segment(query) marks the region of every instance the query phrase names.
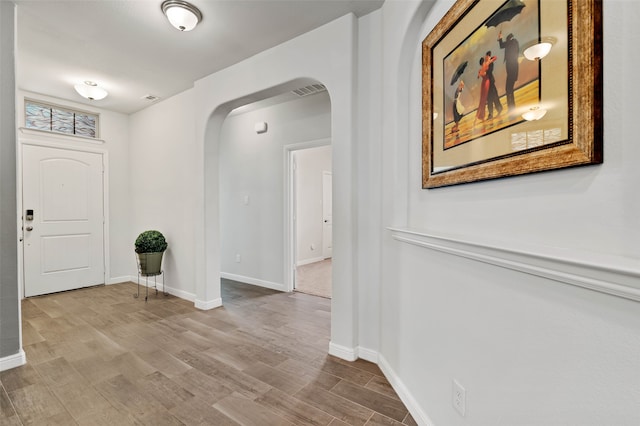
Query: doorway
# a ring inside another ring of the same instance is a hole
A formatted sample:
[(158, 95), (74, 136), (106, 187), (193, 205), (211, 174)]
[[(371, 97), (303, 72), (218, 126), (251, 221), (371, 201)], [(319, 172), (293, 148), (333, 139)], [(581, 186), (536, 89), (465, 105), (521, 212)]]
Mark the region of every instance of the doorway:
[(331, 145), (326, 145), (302, 148), (291, 151), (291, 180), (292, 184), (290, 197), (292, 206), (294, 244), (292, 264), (293, 268), (293, 290), (322, 297), (331, 298), (332, 292), (332, 206), (332, 152)]
[(333, 193), (332, 188), (332, 171), (322, 170), (322, 217), (323, 235), (322, 254), (324, 259), (329, 259), (332, 257), (333, 237), (332, 231), (333, 227), (332, 214), (333, 209), (332, 204)]
[[(304, 149), (331, 145), (331, 101), (326, 90), (313, 94), (304, 96), (288, 93), (236, 108), (222, 118), (219, 135), (217, 180), (219, 192), (220, 274), (222, 278), (265, 287), (280, 291), (292, 291), (295, 277), (296, 256), (293, 223), (291, 182), (293, 178), (292, 159), (293, 152)], [(321, 257), (322, 240), (320, 236), (314, 243), (315, 256)], [(322, 191), (317, 198), (321, 204)], [(330, 170), (330, 165), (323, 170)]]
[(34, 145), (22, 144), (23, 272), (25, 297), (76, 289), (105, 283), (104, 238), (104, 208), (103, 155), (98, 153), (70, 150)]

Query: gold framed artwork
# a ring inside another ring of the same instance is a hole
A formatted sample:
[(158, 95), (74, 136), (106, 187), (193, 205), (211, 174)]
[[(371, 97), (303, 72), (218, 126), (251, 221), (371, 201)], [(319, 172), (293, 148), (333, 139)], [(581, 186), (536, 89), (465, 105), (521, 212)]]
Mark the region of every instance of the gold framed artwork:
[(602, 162), (602, 6), (599, 0), (458, 0), (422, 43), (423, 149), (423, 188), (431, 188)]

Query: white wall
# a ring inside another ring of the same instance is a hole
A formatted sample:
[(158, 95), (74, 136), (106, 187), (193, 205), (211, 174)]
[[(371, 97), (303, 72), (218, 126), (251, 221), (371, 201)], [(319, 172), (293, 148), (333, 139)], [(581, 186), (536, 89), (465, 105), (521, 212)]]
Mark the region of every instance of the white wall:
[[(327, 138), (331, 137), (331, 107), (328, 95), (323, 93), (243, 113), (233, 113), (227, 117), (221, 129), (219, 153), (220, 181), (220, 259), (223, 276), (244, 282), (253, 283), (285, 291), (284, 277), (285, 255), (285, 188), (286, 170), (284, 146), (292, 144)], [(269, 128), (266, 133), (257, 134), (253, 126), (258, 122), (267, 122)], [(240, 255), (241, 261), (236, 263), (236, 255)], [(244, 203), (248, 196), (248, 204)]]
[[(356, 357), (358, 321), (358, 306), (354, 262), (356, 239), (356, 203), (354, 179), (356, 131), (356, 75), (357, 19), (352, 15), (347, 15), (321, 27), (195, 82), (194, 89), (159, 103), (131, 116), (130, 122), (132, 199), (131, 239), (140, 230), (156, 226), (167, 234), (170, 246), (167, 254), (170, 262), (165, 268), (167, 282), (174, 293), (194, 299), (196, 307), (209, 310), (222, 304), (220, 289), (221, 256), (219, 172), (220, 159), (219, 144), (224, 117), (235, 107), (271, 97), (314, 82), (321, 82), (327, 87), (331, 102), (331, 137), (333, 146), (334, 222), (332, 317), (332, 353), (349, 358)], [(143, 155), (149, 156), (150, 160), (142, 160)]]
[(189, 300), (195, 300), (194, 255), (195, 234), (202, 231), (193, 222), (194, 211), (197, 207), (195, 201), (195, 165), (203, 157), (195, 151), (194, 91), (191, 89), (134, 114), (130, 117), (130, 156), (131, 168), (129, 181), (131, 210), (130, 230), (126, 236), (130, 243), (126, 253), (130, 258), (130, 274), (135, 275), (135, 260), (132, 243), (140, 232), (150, 229), (156, 229), (162, 232), (167, 240), (168, 247), (163, 260), (164, 278), (170, 292)]
[(357, 19), (352, 15), (347, 15), (332, 22), (196, 82), (196, 137), (199, 153), (204, 153), (204, 162), (198, 165), (197, 190), (201, 195), (197, 200), (195, 223), (204, 230), (204, 234), (197, 237), (195, 246), (197, 306), (211, 308), (221, 304), (219, 277), (220, 242), (219, 227), (215, 225), (219, 210), (219, 137), (222, 120), (230, 108), (246, 103), (250, 100), (259, 100), (299, 86), (300, 82), (321, 82), (327, 87), (331, 102), (331, 134), (333, 150), (333, 195), (334, 219), (333, 274), (332, 323), (330, 351), (346, 358), (356, 357), (358, 320), (357, 281), (354, 259), (356, 254), (356, 232), (355, 228), (356, 210), (355, 183), (356, 133), (356, 83)]
[(323, 259), (323, 172), (331, 172), (331, 146), (326, 146), (294, 151), (294, 160), (296, 164), (296, 257), (297, 266), (318, 261)]
[(79, 149), (98, 150), (107, 153), (109, 169), (108, 173), (109, 209), (107, 213), (109, 218), (109, 259), (110, 265), (107, 265), (107, 284), (111, 283), (129, 281), (131, 274), (131, 262), (135, 260), (132, 253), (133, 241), (130, 237), (129, 225), (131, 216), (129, 166), (130, 162), (129, 151), (129, 116), (127, 115), (39, 94), (18, 90), (17, 124), (21, 128), (25, 127), (24, 106), (24, 99), (27, 98), (65, 107), (99, 114), (99, 139), (105, 142), (96, 143), (78, 138), (64, 138), (64, 142), (59, 142), (60, 138), (51, 137), (46, 133), (33, 132), (25, 136), (22, 132), (18, 133), (19, 139), (26, 137), (32, 141), (48, 143), (52, 141), (60, 146)]
[(0, 251), (2, 255), (0, 259), (0, 371), (18, 366), (24, 363), (24, 354), (21, 349), (20, 322), (20, 307), (18, 293), (17, 227), (16, 188), (15, 99), (15, 5), (11, 2), (1, 2), (0, 7)]
[(381, 249), (382, 233), (382, 158), (381, 153), (383, 142), (381, 127), (383, 116), (382, 90), (383, 54), (382, 46), (383, 34), (381, 30), (383, 12), (379, 10), (359, 19), (358, 24), (358, 139), (357, 172), (358, 186), (357, 190), (358, 204), (357, 233), (360, 255), (356, 257), (358, 282), (358, 351), (360, 357), (377, 363), (380, 344)]
[[(604, 1), (604, 164), (431, 190), (421, 190), (421, 42), (453, 2), (441, 1), (425, 16), (424, 3), (386, 2), (382, 11), (384, 70), (382, 79), (384, 119), (382, 123), (383, 227), (396, 227), (411, 231), (383, 231), (380, 361), (421, 422), (437, 425), (631, 425), (640, 424), (640, 319), (637, 301), (579, 287), (596, 283), (599, 290), (622, 283), (627, 295), (633, 298), (640, 279), (640, 221), (640, 197), (636, 196), (640, 170), (635, 165), (640, 149), (632, 132), (637, 91), (620, 82), (634, 81), (632, 74), (640, 64), (637, 56), (629, 55), (640, 38), (637, 20), (640, 15), (640, 4), (634, 1)], [(453, 378), (466, 388), (467, 417), (455, 413), (451, 400)]]
[[(605, 164), (432, 190), (420, 190), (421, 151), (420, 43), (453, 3), (448, 1), (387, 1), (380, 11), (356, 21), (349, 16), (196, 82), (195, 88), (131, 116), (132, 239), (139, 228), (159, 227), (168, 235), (174, 263), (167, 268), (169, 282), (206, 303), (219, 297), (218, 206), (218, 144), (223, 118), (236, 100), (270, 96), (272, 90), (300, 77), (310, 77), (327, 84), (332, 98), (332, 136), (336, 201), (344, 206), (335, 220), (341, 262), (333, 276), (350, 284), (339, 289), (332, 302), (332, 341), (367, 358), (376, 358), (420, 424), (447, 425), (602, 425), (631, 425), (640, 423), (638, 405), (640, 382), (640, 319), (637, 302), (568, 284), (565, 272), (583, 284), (590, 280), (639, 284), (640, 199), (636, 189), (640, 171), (634, 164), (640, 149), (632, 133), (637, 95), (631, 74), (639, 65), (637, 55), (631, 55), (639, 38), (640, 5), (634, 1), (604, 0), (604, 55)], [(457, 379), (467, 390), (467, 415), (463, 418), (451, 408), (452, 379)], [(145, 162), (136, 160), (156, 147), (162, 149)], [(558, 261), (559, 254), (578, 263)], [(388, 231), (387, 227), (401, 228), (406, 231)], [(159, 175), (162, 185), (150, 179)]]

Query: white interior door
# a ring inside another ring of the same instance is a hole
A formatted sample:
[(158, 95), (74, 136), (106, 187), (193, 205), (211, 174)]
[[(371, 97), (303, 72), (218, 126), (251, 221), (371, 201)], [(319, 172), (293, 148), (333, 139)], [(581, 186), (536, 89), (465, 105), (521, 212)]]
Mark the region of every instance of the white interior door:
[(323, 202), (322, 206), (323, 212), (323, 247), (322, 252), (325, 259), (332, 257), (332, 173), (327, 171), (323, 171)]
[(23, 208), (24, 244), (24, 285), (26, 297), (85, 287), (104, 283), (104, 255), (103, 158), (100, 154), (28, 145), (23, 145)]

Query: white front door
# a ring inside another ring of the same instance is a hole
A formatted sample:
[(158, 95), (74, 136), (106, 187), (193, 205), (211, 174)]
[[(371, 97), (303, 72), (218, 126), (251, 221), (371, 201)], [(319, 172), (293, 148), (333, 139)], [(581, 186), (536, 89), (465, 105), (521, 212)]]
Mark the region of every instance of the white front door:
[(29, 145), (23, 145), (23, 179), (24, 273), (24, 288), (26, 297), (85, 287), (104, 283), (104, 255), (103, 158), (100, 154)]
[(327, 171), (323, 171), (323, 202), (322, 206), (323, 212), (323, 251), (322, 249), (323, 258), (327, 259), (332, 257), (332, 173)]

